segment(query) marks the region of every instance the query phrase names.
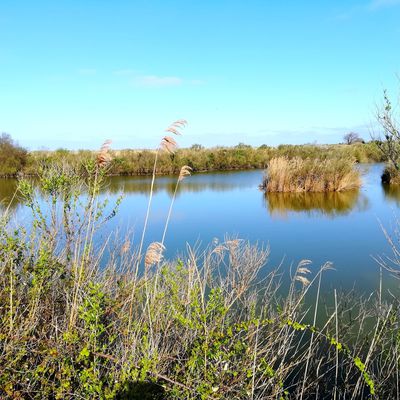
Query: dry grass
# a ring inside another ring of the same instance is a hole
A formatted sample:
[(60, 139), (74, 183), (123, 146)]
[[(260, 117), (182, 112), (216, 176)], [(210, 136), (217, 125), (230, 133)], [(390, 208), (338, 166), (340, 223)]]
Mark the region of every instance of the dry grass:
[(361, 186), (361, 181), (359, 172), (354, 168), (355, 162), (351, 159), (347, 158), (325, 159), (303, 159), (296, 157), (291, 159), (284, 157), (278, 157), (272, 159), (268, 164), (265, 178), (262, 187), (268, 192), (337, 192), (355, 189)]

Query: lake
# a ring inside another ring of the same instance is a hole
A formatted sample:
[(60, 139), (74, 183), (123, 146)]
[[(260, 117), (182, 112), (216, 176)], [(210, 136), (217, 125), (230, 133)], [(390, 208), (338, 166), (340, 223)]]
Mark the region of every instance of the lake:
[[(347, 290), (354, 288), (367, 293), (378, 288), (379, 266), (372, 257), (391, 253), (380, 225), (391, 231), (394, 227), (394, 218), (400, 206), (400, 189), (388, 188), (381, 184), (380, 177), (383, 168), (381, 164), (359, 165), (363, 178), (363, 185), (361, 190), (341, 193), (294, 194), (286, 193), (273, 193), (266, 195), (258, 189), (264, 172), (260, 170), (197, 174), (189, 177), (180, 183), (166, 240), (166, 257), (172, 258), (185, 250), (187, 244), (203, 248), (217, 238), (221, 242), (226, 235), (232, 236), (270, 247), (269, 270), (281, 264), (284, 271), (304, 258), (312, 260), (312, 269), (316, 270), (327, 261), (332, 261), (335, 270), (326, 272), (324, 280), (324, 290), (334, 287)], [(150, 185), (150, 177), (111, 177), (108, 182), (106, 191), (112, 202), (122, 191), (125, 195), (119, 213), (107, 224), (107, 231), (102, 232), (103, 238), (112, 230), (118, 229), (122, 235), (131, 231), (134, 244), (139, 242), (146, 210)], [(176, 177), (157, 177), (146, 242), (160, 241), (176, 181)], [(12, 197), (17, 183), (13, 180), (0, 180), (0, 199), (5, 203)], [(15, 199), (12, 206), (15, 221), (26, 221), (29, 216), (28, 210)], [(394, 279), (386, 277), (385, 287), (398, 286)]]

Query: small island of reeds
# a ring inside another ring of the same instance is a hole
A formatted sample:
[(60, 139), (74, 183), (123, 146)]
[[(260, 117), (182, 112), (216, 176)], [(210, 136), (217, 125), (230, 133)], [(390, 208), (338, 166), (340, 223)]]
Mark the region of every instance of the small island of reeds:
[(355, 160), (347, 157), (335, 157), (327, 159), (319, 158), (309, 158), (303, 159), (299, 157), (287, 158), (289, 157), (277, 157), (271, 159), (268, 164), (261, 188), (268, 192), (337, 192), (359, 188), (361, 184), (360, 174), (355, 167)]

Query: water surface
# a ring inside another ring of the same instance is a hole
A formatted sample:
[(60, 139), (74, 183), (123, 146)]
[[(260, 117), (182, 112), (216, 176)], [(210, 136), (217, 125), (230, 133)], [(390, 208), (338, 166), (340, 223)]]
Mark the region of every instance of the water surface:
[[(361, 190), (341, 193), (319, 193), (315, 194), (275, 193), (265, 194), (257, 188), (262, 179), (263, 170), (199, 174), (189, 177), (182, 182), (178, 191), (166, 240), (167, 257), (171, 258), (185, 250), (187, 244), (201, 248), (212, 242), (216, 238), (223, 241), (226, 234), (270, 246), (269, 269), (283, 263), (284, 270), (304, 259), (312, 259), (314, 271), (327, 261), (331, 261), (336, 269), (327, 273), (324, 283), (325, 290), (332, 287), (347, 289), (354, 287), (367, 293), (378, 288), (379, 268), (372, 256), (391, 253), (383, 233), (381, 225), (390, 230), (394, 227), (394, 217), (400, 206), (400, 188), (386, 187), (381, 184), (380, 177), (383, 165), (360, 165), (363, 176), (363, 185)], [(133, 243), (138, 244), (142, 229), (147, 205), (150, 182), (149, 177), (114, 177), (109, 179), (106, 191), (112, 202), (122, 191), (125, 196), (119, 212), (108, 224), (108, 230), (119, 229), (122, 235), (129, 231), (133, 236)], [(176, 181), (175, 177), (157, 177), (146, 242), (160, 241)], [(0, 180), (0, 198), (5, 204), (14, 196), (15, 180)], [(16, 220), (26, 221), (29, 213), (15, 198), (11, 206), (14, 211)], [(388, 279), (386, 284), (395, 286), (393, 279)]]

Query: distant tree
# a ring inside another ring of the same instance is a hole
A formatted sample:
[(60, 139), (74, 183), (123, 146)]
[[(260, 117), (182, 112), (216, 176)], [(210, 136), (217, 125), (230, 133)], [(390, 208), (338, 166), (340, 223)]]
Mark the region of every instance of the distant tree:
[(346, 144), (350, 145), (356, 143), (364, 143), (364, 140), (360, 137), (358, 133), (352, 132), (350, 132), (345, 135), (344, 136), (343, 138)]
[(194, 151), (199, 151), (205, 149), (203, 148), (205, 147), (200, 144), (194, 144), (189, 148)]
[(18, 145), (11, 137), (8, 133), (2, 133), (0, 137), (0, 176), (14, 176), (18, 174), (23, 168), (26, 163), (27, 159), (27, 150)]
[(248, 145), (244, 143), (240, 142), (239, 144), (235, 146), (235, 148), (242, 149), (249, 149), (253, 147), (250, 145)]

